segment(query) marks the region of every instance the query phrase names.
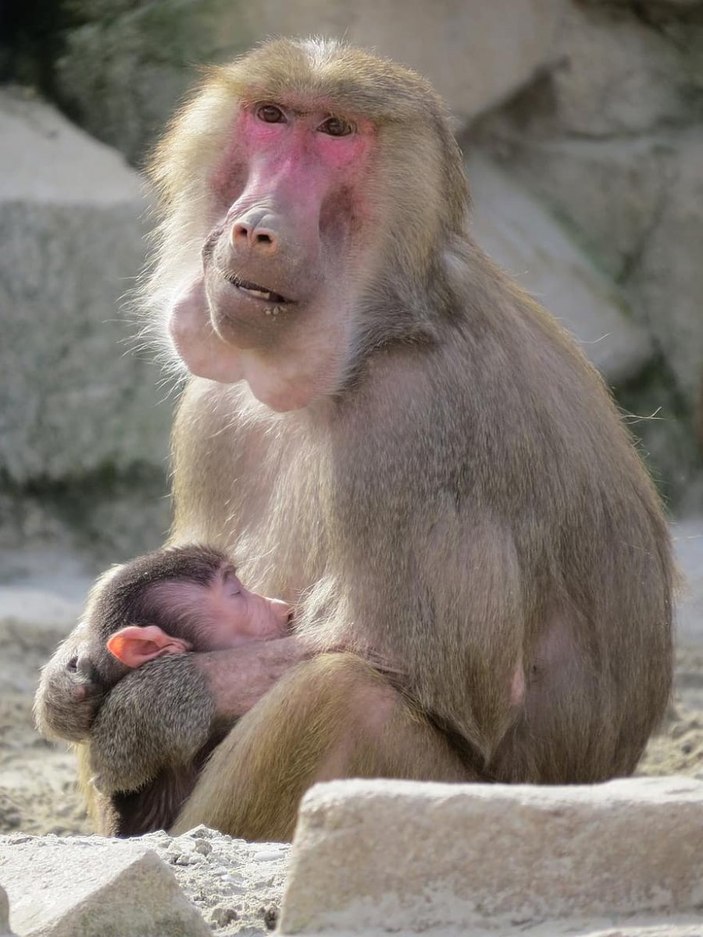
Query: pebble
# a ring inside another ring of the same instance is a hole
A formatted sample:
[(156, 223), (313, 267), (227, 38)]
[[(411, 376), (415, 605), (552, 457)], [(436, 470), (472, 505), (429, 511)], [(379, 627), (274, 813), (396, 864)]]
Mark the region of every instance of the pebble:
[(210, 922), (220, 928), (225, 927), (233, 922), (238, 920), (239, 916), (236, 910), (230, 907), (223, 906), (219, 905), (212, 909), (209, 918)]
[(279, 861), (286, 857), (286, 852), (280, 848), (276, 850), (268, 850), (255, 853), (253, 857), (257, 862), (262, 862)]

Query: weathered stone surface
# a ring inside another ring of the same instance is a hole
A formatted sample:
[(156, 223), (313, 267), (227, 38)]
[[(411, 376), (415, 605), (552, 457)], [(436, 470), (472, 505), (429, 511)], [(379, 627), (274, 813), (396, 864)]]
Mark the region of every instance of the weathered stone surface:
[(698, 207), (703, 199), (703, 135), (698, 129), (663, 138), (647, 137), (625, 141), (588, 142), (568, 140), (529, 143), (507, 159), (506, 166), (579, 230), (587, 249), (620, 281), (631, 304), (633, 317), (651, 336), (668, 363), (692, 410), (698, 398), (703, 364), (703, 316), (699, 297), (703, 294), (703, 273), (698, 248), (703, 232)]
[(681, 644), (703, 644), (703, 516), (685, 518), (672, 526), (672, 535), (679, 569), (684, 579), (680, 589), (677, 613), (678, 635)]
[(658, 10), (662, 8), (671, 8), (692, 9), (703, 6), (702, 0), (583, 0), (584, 3), (595, 5), (606, 5), (621, 6), (631, 9), (636, 5), (642, 8), (649, 8), (654, 10)]
[(627, 916), (651, 914), (653, 923), (674, 923), (674, 915), (695, 914), (703, 903), (703, 849), (700, 844), (703, 821), (703, 784), (685, 777), (624, 779), (601, 785), (565, 787), (418, 784), (410, 782), (336, 782), (315, 787), (304, 797), (292, 852), (290, 877), (282, 908), (282, 933), (393, 931), (412, 933), (444, 928), (447, 933), (504, 932), (540, 922), (591, 918), (590, 933), (599, 918), (612, 925), (632, 925)]
[[(549, 138), (570, 135), (578, 138), (606, 139), (656, 131), (665, 136), (677, 128), (700, 121), (703, 86), (703, 19), (697, 10), (659, 8), (657, 13), (644, 11), (644, 4), (566, 4), (555, 44), (554, 67), (542, 72), (534, 83), (509, 103), (518, 112), (522, 131), (529, 136)], [(593, 185), (588, 178), (580, 183), (589, 191)]]
[(703, 196), (703, 135), (698, 131), (681, 132), (667, 136), (647, 135), (625, 140), (519, 140), (515, 130), (487, 145), (506, 172), (535, 193), (539, 201), (563, 218), (594, 263), (617, 281), (638, 329), (648, 335), (659, 360), (646, 385), (620, 401), (635, 414), (657, 413), (661, 420), (635, 423), (634, 429), (666, 480), (667, 494), (681, 505), (700, 457), (690, 422), (681, 419), (681, 398), (685, 398), (691, 416), (696, 410), (703, 373), (703, 320), (699, 299), (703, 285), (703, 276), (697, 248), (703, 229), (695, 208)]
[(698, 399), (703, 363), (703, 265), (701, 261), (701, 246), (703, 242), (703, 226), (700, 207), (703, 202), (703, 133), (697, 129), (678, 138), (673, 147), (674, 155), (667, 197), (663, 200), (656, 222), (643, 246), (633, 278), (633, 295), (639, 298), (650, 329), (676, 377), (680, 388), (693, 408)]
[(140, 216), (143, 212), (139, 178), (120, 157), (75, 128), (51, 108), (41, 102), (3, 91), (0, 97), (0, 317), (4, 334), (0, 347), (0, 465), (10, 481), (22, 485), (32, 479), (57, 480), (105, 469), (118, 472), (138, 463), (163, 470), (171, 408), (155, 406), (163, 395), (155, 386), (159, 373), (151, 363), (128, 352), (125, 340), (137, 329), (119, 318), (120, 297), (133, 286), (144, 257)]
[[(174, 838), (161, 831), (128, 841), (90, 836), (66, 838), (28, 836), (20, 833), (0, 837), (0, 879), (10, 890), (11, 918), (20, 936), (73, 937), (181, 937), (215, 933), (227, 937), (240, 933), (245, 937), (266, 937), (278, 918), (289, 849), (289, 844), (244, 842), (200, 826), (186, 834)], [(36, 931), (30, 921), (32, 908), (46, 908), (48, 916), (74, 901), (81, 900), (56, 926), (67, 929)], [(136, 910), (144, 922), (138, 926), (136, 916), (128, 917), (129, 903), (136, 905), (143, 896), (145, 906)], [(106, 911), (101, 925), (98, 912), (83, 910), (102, 902)], [(23, 918), (17, 917), (15, 895), (19, 895)], [(62, 864), (54, 886), (54, 862)], [(95, 880), (97, 886), (89, 893), (89, 883)], [(65, 890), (55, 894), (65, 881)], [(97, 880), (106, 882), (105, 887), (99, 887)]]
[(282, 5), (276, 0), (265, 0), (257, 5), (252, 23), (260, 33), (344, 35), (349, 41), (413, 67), (429, 78), (459, 119), (468, 119), (496, 104), (531, 79), (537, 70), (553, 59), (553, 42), (564, 5), (563, 0), (494, 0), (490, 5), (481, 0), (465, 0), (461, 4), (448, 0), (428, 4), (421, 1), (380, 3), (375, 0), (363, 0), (352, 5), (326, 0), (300, 1)]
[(673, 171), (671, 143), (654, 136), (594, 140), (578, 139), (569, 136), (525, 139), (517, 127), (495, 127), (494, 151), (500, 163), (514, 176), (525, 184), (540, 200), (568, 223), (589, 255), (600, 267), (617, 281), (627, 279), (658, 216), (667, 194)]
[(13, 937), (9, 929), (9, 904), (6, 892), (0, 886), (0, 937)]
[(585, 352), (611, 383), (618, 383), (638, 373), (650, 357), (652, 349), (647, 335), (633, 320), (626, 302), (614, 284), (596, 269), (559, 223), (536, 198), (487, 159), (476, 152), (468, 161), (468, 174), (474, 201), (473, 226), (477, 240), (490, 256), (513, 275), (524, 289), (531, 293), (579, 338)]
[(70, 0), (70, 7), (76, 19), (81, 21), (88, 20), (125, 13), (141, 5), (145, 5), (150, 0)]
[(204, 0), (197, 4), (184, 0), (162, 4), (142, 4), (105, 16), (101, 2), (86, 1), (82, 5), (87, 22), (65, 34), (65, 52), (57, 64), (56, 75), (62, 99), (69, 102), (80, 123), (99, 139), (115, 147), (137, 164), (190, 84), (198, 79), (192, 66), (224, 58), (227, 47), (233, 56), (247, 47), (249, 35), (222, 35), (222, 46), (217, 35), (211, 35), (213, 20), (219, 20), (222, 10), (230, 7), (234, 12), (240, 5), (226, 0)]
[(689, 112), (688, 89), (698, 83), (700, 77), (682, 67), (682, 54), (665, 35), (633, 17), (630, 10), (622, 14), (615, 10), (586, 10), (572, 3), (564, 16), (559, 41), (559, 64), (552, 74), (552, 87), (558, 122), (562, 130), (581, 135), (596, 136), (633, 133), (685, 120)]
[(153, 851), (136, 842), (102, 840), (96, 836), (88, 840), (59, 839), (53, 836), (44, 837), (0, 837), (0, 877), (9, 895), (12, 927), (23, 937), (164, 937), (208, 937), (212, 932), (199, 913), (182, 894), (170, 869)]
[(101, 3), (83, 0), (81, 6), (91, 21), (67, 34), (67, 48), (57, 70), (62, 94), (80, 114), (82, 123), (98, 137), (118, 147), (132, 159), (136, 159), (194, 75), (187, 70), (188, 64), (227, 60), (269, 35), (319, 35), (344, 38), (416, 68), (431, 79), (460, 120), (467, 120), (512, 94), (555, 57), (554, 38), (565, 0), (467, 0), (460, 4), (450, 0), (378, 3), (374, 0), (359, 0), (353, 4), (323, 0), (293, 0), (282, 5), (278, 0), (260, 0), (255, 4), (216, 0), (145, 5), (108, 17), (100, 16)]

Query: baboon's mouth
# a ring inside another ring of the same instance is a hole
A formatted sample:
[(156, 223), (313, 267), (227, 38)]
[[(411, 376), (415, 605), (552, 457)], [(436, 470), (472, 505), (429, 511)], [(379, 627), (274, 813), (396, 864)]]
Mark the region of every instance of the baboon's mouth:
[(242, 279), (234, 275), (229, 274), (225, 274), (225, 278), (242, 292), (252, 298), (279, 305), (293, 302), (280, 294), (254, 283)]

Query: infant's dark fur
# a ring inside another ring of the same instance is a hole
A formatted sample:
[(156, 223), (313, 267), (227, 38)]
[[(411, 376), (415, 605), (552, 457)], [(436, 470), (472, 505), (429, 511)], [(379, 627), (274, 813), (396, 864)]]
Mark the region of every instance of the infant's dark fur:
[[(67, 704), (66, 723), (75, 726), (77, 713), (83, 711), (80, 728), (71, 736), (74, 741), (90, 741), (112, 751), (121, 744), (118, 738), (101, 739), (100, 709), (110, 693), (119, 691), (119, 682), (129, 674), (139, 680), (151, 683), (157, 692), (161, 671), (168, 671), (169, 681), (180, 668), (188, 672), (188, 680), (193, 680), (188, 654), (153, 661), (134, 671), (118, 660), (107, 650), (106, 643), (112, 635), (127, 625), (157, 625), (169, 634), (187, 640), (196, 651), (209, 649), (200, 646), (198, 623), (189, 616), (176, 616), (166, 609), (153, 587), (173, 582), (188, 582), (207, 588), (228, 559), (226, 555), (210, 548), (186, 546), (159, 550), (137, 558), (121, 567), (89, 603), (85, 618), (63, 643), (45, 669), (40, 693), (63, 701), (72, 700)], [(105, 793), (100, 797), (101, 827), (116, 836), (132, 836), (170, 827), (193, 788), (207, 757), (233, 724), (216, 726), (211, 712), (202, 716), (211, 720), (207, 743), (192, 757), (177, 768), (169, 767), (139, 789)], [(39, 705), (39, 695), (35, 707), (39, 729), (44, 735), (66, 737), (60, 707)], [(38, 717), (41, 712), (51, 712), (55, 721), (49, 725)], [(83, 698), (71, 699), (71, 690), (86, 694)]]

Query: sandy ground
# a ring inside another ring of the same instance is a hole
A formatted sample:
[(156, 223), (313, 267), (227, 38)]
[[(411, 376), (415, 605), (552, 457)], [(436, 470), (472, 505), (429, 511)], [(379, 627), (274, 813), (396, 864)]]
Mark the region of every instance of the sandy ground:
[[(74, 755), (67, 748), (42, 741), (33, 729), (31, 703), (40, 667), (75, 620), (91, 578), (77, 559), (57, 554), (38, 557), (36, 551), (31, 554), (0, 555), (0, 833), (20, 830), (29, 833), (82, 833), (90, 830), (75, 787)], [(679, 612), (679, 646), (677, 657), (675, 696), (661, 732), (653, 737), (638, 772), (644, 774), (684, 774), (703, 778), (703, 518), (680, 525), (675, 531), (680, 564), (687, 579)], [(41, 568), (40, 577), (32, 572)]]

